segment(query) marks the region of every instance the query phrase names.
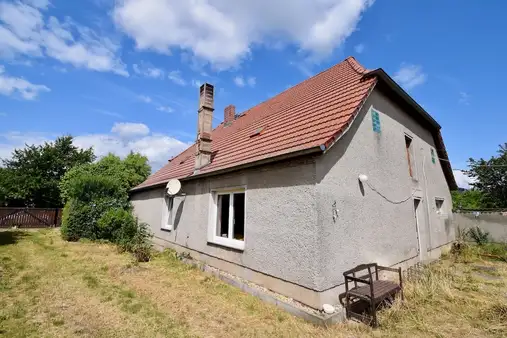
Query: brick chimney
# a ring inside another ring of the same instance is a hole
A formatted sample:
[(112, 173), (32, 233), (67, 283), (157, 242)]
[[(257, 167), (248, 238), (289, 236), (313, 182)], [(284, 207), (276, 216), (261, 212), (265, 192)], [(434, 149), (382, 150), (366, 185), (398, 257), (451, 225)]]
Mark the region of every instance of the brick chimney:
[(214, 87), (206, 82), (200, 88), (199, 97), (198, 120), (198, 129), (196, 146), (195, 167), (196, 171), (207, 165), (211, 162), (211, 143), (212, 121), (214, 108)]
[(234, 121), (236, 112), (235, 110), (235, 106), (233, 105), (228, 105), (224, 110), (224, 124), (228, 125)]

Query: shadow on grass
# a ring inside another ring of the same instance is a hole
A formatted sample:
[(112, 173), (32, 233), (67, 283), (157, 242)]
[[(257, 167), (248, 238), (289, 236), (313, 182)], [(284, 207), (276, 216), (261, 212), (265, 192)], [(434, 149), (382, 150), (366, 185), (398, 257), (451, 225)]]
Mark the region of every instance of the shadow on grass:
[(25, 232), (16, 230), (8, 230), (4, 231), (0, 231), (0, 246), (16, 244), (18, 242), (24, 237), (28, 236), (29, 235)]

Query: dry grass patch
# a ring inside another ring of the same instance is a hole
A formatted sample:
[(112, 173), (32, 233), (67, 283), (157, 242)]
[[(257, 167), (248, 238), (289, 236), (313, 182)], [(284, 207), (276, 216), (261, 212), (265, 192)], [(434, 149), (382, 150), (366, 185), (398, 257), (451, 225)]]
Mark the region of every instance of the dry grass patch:
[[(381, 329), (374, 330), (361, 324), (350, 323), (324, 328), (310, 324), (179, 261), (175, 253), (169, 251), (157, 254), (150, 263), (135, 263), (130, 255), (118, 253), (115, 247), (106, 243), (93, 243), (89, 242), (69, 243), (61, 240), (56, 230), (12, 234), (0, 233), (0, 334), (12, 337), (68, 337), (72, 336), (99, 337), (265, 337), (269, 336), (278, 337), (450, 337), (454, 336), (473, 337), (499, 337), (506, 334), (507, 268), (505, 263), (485, 261), (471, 254), (466, 263), (455, 257), (450, 257), (417, 272), (406, 284), (405, 292), (407, 301), (381, 313)], [(478, 276), (477, 263), (493, 273), (484, 278)]]

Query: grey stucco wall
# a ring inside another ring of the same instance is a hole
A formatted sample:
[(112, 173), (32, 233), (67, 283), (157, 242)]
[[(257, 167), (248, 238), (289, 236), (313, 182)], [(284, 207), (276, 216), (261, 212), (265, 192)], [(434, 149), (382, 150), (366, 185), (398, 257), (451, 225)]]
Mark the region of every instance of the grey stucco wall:
[(455, 228), (459, 228), (464, 230), (476, 227), (489, 232), (491, 241), (502, 243), (507, 243), (507, 212), (480, 212), (476, 214), (472, 212), (458, 212), (454, 214), (453, 224)]
[[(132, 200), (137, 216), (151, 226), (151, 230), (157, 238), (317, 291), (325, 291), (342, 283), (342, 272), (358, 264), (373, 261), (387, 265), (394, 265), (415, 258), (425, 260), (429, 255), (428, 251), (454, 240), (451, 219), (450, 195), (440, 163), (431, 163), (430, 150), (434, 143), (431, 133), (378, 91), (374, 90), (350, 129), (341, 140), (322, 156), (283, 162), (217, 176), (183, 182), (182, 191), (187, 196), (175, 198), (174, 207), (174, 231), (161, 230), (163, 210), (163, 188), (133, 194)], [(222, 247), (207, 242), (208, 222), (211, 189), (246, 186), (245, 248), (243, 252)], [(416, 180), (409, 177), (405, 148), (405, 132), (413, 138)], [(366, 186), (361, 190), (358, 181), (358, 174), (368, 174), (370, 184), (391, 200), (408, 200), (398, 204), (390, 203)], [(379, 111), (382, 131), (380, 135), (373, 132), (369, 110), (372, 105)], [(419, 238), (416, 226), (412, 195), (422, 199), (419, 211)], [(444, 198), (443, 214), (437, 215), (435, 208), (435, 197)], [(422, 250), (418, 251), (420, 240)]]
[[(149, 224), (153, 233), (157, 237), (224, 260), (312, 289), (316, 287), (318, 268), (315, 259), (319, 245), (317, 241), (318, 233), (315, 188), (315, 161), (312, 157), (301, 159), (208, 178), (183, 182), (182, 191), (186, 196), (176, 198), (173, 207), (176, 211), (173, 231), (161, 230), (163, 203), (163, 189), (155, 189), (134, 194), (131, 199), (138, 217)], [(215, 245), (207, 242), (208, 216), (210, 205), (210, 190), (239, 186), (246, 186), (245, 248), (243, 252)]]
[[(317, 160), (317, 199), (320, 252), (320, 278), (317, 289), (327, 289), (343, 282), (343, 271), (362, 263), (371, 262), (387, 265), (392, 265), (418, 256), (422, 260), (426, 259), (429, 250), (454, 240), (454, 234), (450, 221), (452, 217), (450, 193), (439, 161), (432, 163), (430, 149), (435, 146), (431, 133), (382, 93), (375, 89), (370, 95), (349, 131), (326, 154)], [(415, 180), (409, 176), (405, 144), (405, 133), (413, 138), (415, 165)], [(370, 107), (380, 112), (381, 134), (373, 131)], [(369, 176), (368, 183), (392, 202), (386, 200), (367, 185), (360, 185), (358, 179), (360, 173)], [(412, 196), (419, 197), (422, 201), (419, 207), (418, 234), (414, 212), (414, 202)], [(444, 198), (443, 214), (437, 215), (434, 197)], [(418, 250), (420, 236), (422, 250)]]

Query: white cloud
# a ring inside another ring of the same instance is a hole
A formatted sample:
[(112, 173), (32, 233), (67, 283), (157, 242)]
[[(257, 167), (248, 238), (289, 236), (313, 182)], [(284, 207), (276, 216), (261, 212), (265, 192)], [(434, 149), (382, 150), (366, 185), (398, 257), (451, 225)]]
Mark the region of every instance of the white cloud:
[(422, 71), (422, 67), (419, 65), (415, 65), (411, 64), (403, 63), (398, 71), (394, 75), (394, 80), (398, 82), (402, 86), (409, 90), (415, 87), (424, 83), (427, 79), (427, 75)]
[(27, 144), (31, 145), (33, 144), (38, 145), (42, 144), (47, 141), (55, 137), (46, 133), (28, 132), (21, 133), (21, 132), (12, 131), (5, 133), (0, 133), (0, 159), (5, 159), (10, 158), (12, 153), (14, 149), (23, 148)]
[(469, 189), (471, 188), (471, 184), (477, 181), (473, 178), (467, 176), (463, 171), (459, 170), (453, 170), (453, 173), (457, 184), (459, 188)]
[(251, 87), (255, 87), (256, 83), (256, 78), (254, 77), (249, 77), (246, 79), (241, 76), (236, 76), (233, 80), (236, 86), (241, 87), (249, 86)]
[(192, 82), (192, 86), (197, 88), (201, 88), (200, 87), (203, 83), (202, 81), (193, 79)]
[(256, 78), (254, 77), (249, 77), (247, 81), (247, 84), (251, 87), (255, 87), (256, 83)]
[(152, 102), (152, 98), (148, 96), (144, 95), (140, 95), (139, 94), (138, 99), (146, 103), (150, 103)]
[(117, 3), (113, 13), (114, 20), (117, 26), (134, 39), (139, 49), (149, 49), (168, 54), (174, 49), (190, 54), (193, 58), (209, 63), (220, 69), (227, 68), (236, 65), (250, 54), (254, 45), (276, 46), (293, 43), (312, 58), (321, 58), (329, 55), (335, 48), (339, 47), (356, 28), (363, 12), (372, 4), (374, 0), (283, 0), (275, 1), (267, 0), (245, 1), (207, 0), (188, 1), (172, 0), (122, 0)]
[(461, 91), (459, 94), (459, 103), (466, 105), (469, 105), (470, 103), (470, 96), (467, 92)]
[(361, 43), (361, 44), (356, 45), (354, 48), (355, 52), (358, 54), (359, 54), (363, 53), (365, 49), (365, 45)]
[(119, 118), (123, 118), (123, 115), (119, 113), (107, 110), (101, 109), (94, 109), (94, 111), (103, 115)]
[[(74, 143), (77, 147), (86, 148), (93, 147), (95, 153), (99, 158), (109, 153), (113, 153), (121, 157), (128, 155), (131, 151), (138, 152), (148, 157), (153, 170), (157, 170), (166, 163), (169, 158), (178, 154), (191, 145), (173, 137), (159, 133), (139, 134), (134, 134), (129, 137), (126, 135), (121, 136), (115, 133), (108, 134), (88, 134), (75, 136)], [(0, 135), (0, 158), (9, 158), (13, 150), (19, 148), (23, 148), (25, 143), (38, 145), (48, 141), (54, 140), (57, 136), (52, 134), (31, 132), (33, 133), (9, 132)]]
[(180, 71), (170, 71), (168, 75), (168, 79), (172, 81), (174, 83), (181, 86), (185, 86), (186, 85), (186, 81), (182, 78), (181, 73)]
[(19, 1), (11, 3), (0, 2), (0, 56), (14, 58), (19, 56), (48, 57), (73, 66), (103, 72), (112, 72), (124, 76), (129, 76), (125, 66), (116, 54), (120, 46), (109, 39), (87, 27), (77, 24), (68, 17), (62, 22), (53, 16), (47, 17), (44, 12), (49, 5), (49, 1), (39, 0), (31, 0), (24, 3)]
[(158, 111), (167, 112), (165, 113), (170, 113), (174, 111), (171, 107), (167, 106), (158, 106), (157, 109)]
[(170, 136), (158, 133), (152, 133), (148, 135), (137, 137), (133, 137), (129, 139), (123, 139), (113, 134), (94, 134), (82, 135), (75, 137), (75, 144), (82, 148), (93, 147), (96, 155), (99, 157), (105, 156), (109, 153), (113, 153), (121, 157), (127, 156), (130, 151), (138, 152), (148, 157), (153, 170), (156, 170), (166, 163), (169, 158), (178, 154), (190, 145)]
[(163, 79), (165, 75), (165, 71), (162, 69), (154, 67), (147, 63), (143, 62), (139, 63), (141, 64), (133, 64), (133, 69), (136, 74), (152, 78), (156, 78)]
[(313, 71), (311, 70), (312, 64), (307, 61), (291, 61), (288, 63), (292, 66), (296, 67), (304, 76), (309, 77), (313, 76)]
[(240, 87), (244, 87), (245, 86), (245, 82), (242, 76), (237, 76), (233, 79), (233, 83), (234, 82), (236, 86)]
[(27, 3), (34, 7), (38, 8), (45, 9), (50, 5), (50, 2), (47, 0), (25, 0), (25, 3)]
[(112, 128), (111, 132), (123, 138), (130, 138), (134, 136), (145, 136), (149, 134), (150, 130), (145, 124), (139, 123), (115, 123)]
[(50, 90), (47, 86), (43, 85), (34, 84), (22, 78), (18, 78), (9, 76), (5, 73), (5, 67), (0, 65), (0, 94), (7, 96), (16, 95), (20, 95), (23, 99), (28, 100), (32, 100), (36, 98), (41, 92), (49, 92)]

